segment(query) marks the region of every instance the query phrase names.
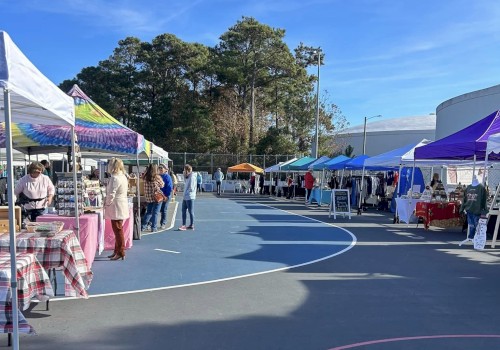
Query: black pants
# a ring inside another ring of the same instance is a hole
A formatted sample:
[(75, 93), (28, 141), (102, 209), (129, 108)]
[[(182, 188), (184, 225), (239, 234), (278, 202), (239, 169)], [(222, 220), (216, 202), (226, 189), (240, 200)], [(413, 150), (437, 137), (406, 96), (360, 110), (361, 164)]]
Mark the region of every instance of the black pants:
[(218, 195), (222, 194), (221, 193), (221, 183), (220, 181), (216, 181), (216, 190)]
[(37, 217), (43, 215), (43, 213), (44, 209), (30, 209), (32, 210), (27, 210), (28, 215), (31, 222), (35, 222)]

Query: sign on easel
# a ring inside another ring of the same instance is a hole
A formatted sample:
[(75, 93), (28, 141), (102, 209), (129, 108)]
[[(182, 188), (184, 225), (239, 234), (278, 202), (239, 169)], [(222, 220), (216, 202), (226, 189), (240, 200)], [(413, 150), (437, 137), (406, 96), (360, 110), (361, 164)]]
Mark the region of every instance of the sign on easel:
[(329, 207), (329, 219), (333, 210), (334, 220), (338, 214), (342, 214), (344, 216), (347, 214), (351, 220), (350, 199), (349, 190), (345, 189), (333, 189), (331, 196), (331, 203)]

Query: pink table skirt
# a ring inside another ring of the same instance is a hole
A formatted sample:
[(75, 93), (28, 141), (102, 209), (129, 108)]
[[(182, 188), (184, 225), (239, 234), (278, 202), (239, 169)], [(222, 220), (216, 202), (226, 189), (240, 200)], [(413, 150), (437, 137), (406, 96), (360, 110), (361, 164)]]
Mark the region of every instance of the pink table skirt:
[[(133, 209), (129, 207), (129, 218), (123, 221), (123, 226), (125, 245), (125, 249), (130, 249), (133, 245)], [(115, 238), (114, 233), (111, 226), (111, 221), (106, 219), (105, 221), (104, 244), (104, 250), (114, 250), (115, 244)]]
[[(99, 219), (97, 214), (84, 214), (79, 217), (80, 231), (80, 244), (86, 259), (88, 268), (90, 269), (95, 258), (96, 252), (98, 249), (98, 243)], [(59, 221), (64, 222), (64, 229), (66, 230), (70, 229), (77, 233), (74, 229), (75, 225), (75, 217), (66, 217), (50, 214), (46, 214), (41, 216), (37, 217), (37, 222), (46, 222)]]

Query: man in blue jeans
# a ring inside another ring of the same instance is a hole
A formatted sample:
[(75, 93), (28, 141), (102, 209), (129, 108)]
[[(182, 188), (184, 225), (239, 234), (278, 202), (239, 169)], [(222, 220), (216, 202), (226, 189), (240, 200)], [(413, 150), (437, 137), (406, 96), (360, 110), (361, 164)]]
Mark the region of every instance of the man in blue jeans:
[(224, 176), (221, 170), (221, 168), (218, 168), (216, 172), (214, 174), (214, 180), (216, 181), (216, 185), (217, 195), (221, 196), (221, 184), (223, 179), (224, 181)]
[(167, 211), (168, 207), (169, 199), (172, 193), (172, 180), (168, 172), (168, 167), (163, 163), (158, 166), (160, 175), (164, 181), (164, 185), (162, 189), (163, 193), (167, 199), (162, 202), (160, 210), (160, 229), (167, 229)]

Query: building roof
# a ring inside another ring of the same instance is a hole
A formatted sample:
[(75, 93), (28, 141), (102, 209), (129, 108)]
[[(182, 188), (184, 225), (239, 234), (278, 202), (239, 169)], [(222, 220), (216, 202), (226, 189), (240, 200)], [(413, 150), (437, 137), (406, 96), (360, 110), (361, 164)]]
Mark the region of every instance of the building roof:
[[(402, 117), (387, 119), (376, 119), (367, 121), (367, 131), (371, 133), (375, 132), (392, 131), (397, 130), (401, 131), (408, 130), (436, 130), (436, 115), (426, 115), (424, 116), (416, 116)], [(364, 124), (360, 124), (346, 129), (338, 134), (346, 134), (363, 133), (364, 129)]]

